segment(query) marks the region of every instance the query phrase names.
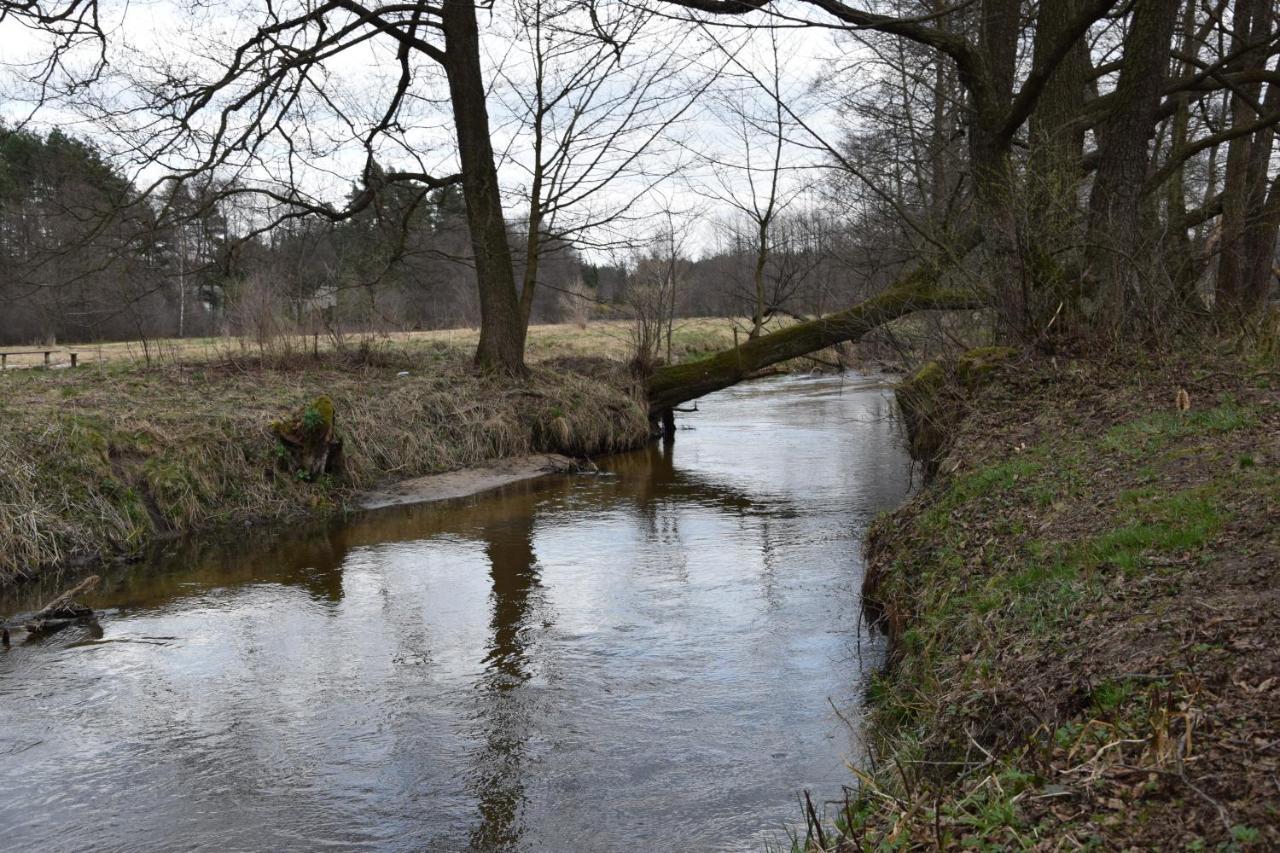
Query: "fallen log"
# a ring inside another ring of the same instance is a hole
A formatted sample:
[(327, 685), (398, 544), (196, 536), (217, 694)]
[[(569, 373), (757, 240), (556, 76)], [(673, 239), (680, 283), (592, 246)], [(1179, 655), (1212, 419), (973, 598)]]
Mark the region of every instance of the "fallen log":
[(75, 600), (77, 596), (89, 591), (96, 587), (100, 580), (98, 575), (90, 575), (74, 587), (64, 592), (37, 611), (22, 625), (29, 633), (49, 633), (79, 622), (91, 621), (95, 618), (94, 611), (89, 607)]
[(985, 301), (973, 291), (936, 286), (937, 273), (932, 267), (921, 267), (907, 274), (887, 290), (848, 309), (748, 340), (741, 345), (693, 363), (663, 366), (654, 371), (648, 382), (648, 396), (651, 416), (656, 418), (680, 404), (752, 377), (769, 366), (847, 341), (855, 341), (881, 325), (914, 312), (934, 310), (974, 310), (985, 307)]

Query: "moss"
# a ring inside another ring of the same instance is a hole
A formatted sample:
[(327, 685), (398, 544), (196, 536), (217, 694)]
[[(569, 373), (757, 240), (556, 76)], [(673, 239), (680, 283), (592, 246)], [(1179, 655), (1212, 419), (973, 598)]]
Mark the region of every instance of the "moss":
[(908, 440), (908, 448), (912, 458), (924, 465), (927, 473), (935, 472), (947, 450), (952, 433), (964, 414), (964, 406), (972, 394), (993, 378), (1004, 364), (1016, 354), (1016, 350), (1005, 347), (982, 347), (969, 350), (952, 359), (932, 361), (924, 365), (896, 387), (896, 398), (903, 420)]
[(324, 436), (330, 434), (334, 427), (335, 412), (332, 400), (326, 395), (321, 395), (303, 410), (301, 421), (302, 429), (309, 434), (315, 436)]

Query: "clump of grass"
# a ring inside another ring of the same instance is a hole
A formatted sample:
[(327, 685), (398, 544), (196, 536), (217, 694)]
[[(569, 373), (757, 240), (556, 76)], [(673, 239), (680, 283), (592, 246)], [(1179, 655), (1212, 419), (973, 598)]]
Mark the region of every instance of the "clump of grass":
[(1183, 437), (1192, 436), (1210, 437), (1256, 426), (1258, 422), (1256, 413), (1233, 402), (1227, 402), (1211, 409), (1182, 412), (1161, 412), (1116, 426), (1108, 430), (1103, 441), (1103, 448), (1122, 451), (1131, 455), (1150, 454)]

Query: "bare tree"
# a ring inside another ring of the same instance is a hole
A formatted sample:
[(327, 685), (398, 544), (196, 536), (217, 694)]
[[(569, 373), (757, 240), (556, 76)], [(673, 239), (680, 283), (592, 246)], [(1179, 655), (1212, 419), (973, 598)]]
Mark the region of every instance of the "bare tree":
[[(768, 27), (820, 26), (845, 32), (903, 91), (881, 122), (870, 121), (854, 130), (859, 146), (874, 140), (877, 126), (888, 127), (885, 144), (910, 145), (905, 154), (877, 164), (794, 117), (842, 169), (855, 177), (917, 243), (916, 258), (925, 257), (943, 274), (962, 274), (987, 293), (1007, 332), (1051, 347), (1062, 330), (1110, 337), (1121, 327), (1150, 332), (1166, 325), (1171, 306), (1185, 303), (1185, 275), (1163, 259), (1195, 252), (1176, 249), (1188, 230), (1221, 214), (1223, 193), (1186, 193), (1187, 177), (1199, 175), (1218, 145), (1228, 145), (1229, 205), (1237, 206), (1220, 223), (1221, 245), (1235, 248), (1218, 275), (1229, 293), (1234, 277), (1221, 271), (1247, 267), (1256, 281), (1274, 253), (1270, 200), (1272, 134), (1280, 115), (1267, 101), (1280, 77), (1266, 63), (1278, 54), (1274, 3), (1245, 0), (1204, 3), (1145, 0), (1123, 6), (1106, 0), (1077, 0), (1039, 5), (1033, 17), (1015, 0), (945, 3), (934, 0), (882, 0), (857, 4), (805, 0), (785, 8), (769, 0), (668, 0), (711, 17), (696, 16), (701, 27), (744, 16)], [(1231, 127), (1218, 126), (1206, 106), (1225, 91), (1233, 100)], [(948, 147), (961, 133), (965, 145), (958, 160)], [(963, 189), (963, 204), (953, 205), (956, 188)], [(916, 88), (933, 94), (931, 99), (912, 95)], [(866, 83), (863, 77), (848, 82), (849, 89)], [(1087, 213), (1075, 200), (1088, 197)]]
[[(799, 284), (794, 263), (773, 264), (784, 242), (778, 238), (776, 225), (807, 187), (804, 175), (813, 164), (794, 161), (799, 151), (788, 143), (794, 127), (788, 113), (798, 111), (797, 97), (783, 90), (783, 75), (778, 30), (770, 28), (765, 35), (761, 61), (755, 64), (760, 69), (753, 79), (727, 74), (712, 99), (713, 111), (731, 136), (733, 152), (702, 151), (698, 156), (702, 166), (694, 190), (733, 211), (725, 226), (733, 235), (734, 249), (749, 246), (752, 257), (745, 302), (750, 316), (749, 338), (760, 336), (768, 320)], [(731, 61), (741, 62), (740, 48), (712, 39)], [(760, 81), (768, 88), (762, 93), (755, 88)], [(790, 104), (789, 112), (783, 109), (784, 102)], [(794, 255), (781, 260), (795, 261)]]
[[(125, 133), (138, 159), (163, 166), (180, 181), (216, 170), (235, 180), (234, 193), (258, 192), (287, 207), (286, 217), (313, 215), (340, 222), (369, 206), (381, 186), (406, 182), (430, 189), (459, 183), (465, 204), (481, 312), (481, 330), (476, 359), (481, 367), (522, 372), (524, 330), (492, 140), (476, 6), (464, 0), (446, 0), (442, 3), (372, 4), (343, 0), (297, 3), (247, 5), (235, 11), (257, 24), (223, 44), (210, 35), (200, 44), (209, 61), (185, 62), (146, 57), (119, 76), (142, 97), (110, 100), (93, 94), (78, 101), (100, 123)], [(443, 72), (459, 169), (455, 174), (440, 174), (427, 166), (403, 130), (410, 121), (426, 72), (423, 65)], [(340, 206), (322, 202), (298, 178), (315, 159), (329, 156), (353, 141), (363, 150), (362, 191)], [(75, 38), (98, 20), (96, 3), (51, 4), (7, 2), (1, 8), (51, 36), (53, 55), (65, 56), (67, 27)], [(373, 109), (342, 94), (335, 68), (351, 51), (368, 48), (384, 51), (392, 69)], [(377, 154), (393, 149), (416, 163), (411, 169), (380, 169)]]
[(718, 70), (698, 64), (694, 32), (655, 15), (651, 10), (631, 6), (585, 7), (575, 0), (516, 0), (513, 45), (499, 74), (506, 86), (496, 94), (516, 121), (507, 156), (526, 178), (517, 194), (518, 202), (527, 212), (524, 218), (525, 245), (521, 281), (521, 314), (527, 326), (537, 292), (543, 256), (559, 247), (584, 247), (599, 251), (634, 248), (640, 244), (635, 235), (642, 200), (683, 168), (682, 156), (670, 139), (716, 77)]

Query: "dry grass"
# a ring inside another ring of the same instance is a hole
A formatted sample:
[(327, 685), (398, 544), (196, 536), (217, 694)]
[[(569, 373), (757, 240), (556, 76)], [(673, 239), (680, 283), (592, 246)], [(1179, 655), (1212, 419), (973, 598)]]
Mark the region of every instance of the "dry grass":
[[(637, 445), (648, 436), (641, 388), (623, 366), (633, 357), (630, 321), (532, 327), (527, 350), (532, 376), (521, 385), (479, 375), (469, 365), (477, 332), (458, 330), (348, 339), (340, 351), (321, 340), (292, 339), (265, 347), (226, 338), (80, 346), (80, 370), (11, 369), (0, 380), (0, 585), (57, 566), (117, 555), (135, 555), (156, 538), (251, 520), (281, 519), (304, 511), (339, 511), (354, 492), (389, 481), (466, 467), (502, 457), (545, 451), (591, 456)], [(346, 468), (341, 477), (310, 485), (277, 471), (276, 445), (267, 428), (272, 421), (303, 406), (324, 393), (337, 405), (337, 426), (345, 441)], [(693, 360), (733, 345), (732, 323), (725, 319), (678, 320), (673, 336), (673, 355), (678, 361)], [(801, 360), (791, 366), (810, 370), (812, 363)]]
[[(530, 378), (518, 383), (479, 374), (471, 368), (469, 348), (426, 338), (277, 361), (248, 356), (197, 358), (198, 350), (147, 369), (123, 357), (73, 371), (13, 370), (0, 379), (0, 582), (33, 575), (47, 567), (110, 556), (135, 554), (155, 538), (249, 520), (278, 519), (306, 511), (337, 511), (352, 493), (383, 482), (465, 467), (501, 457), (547, 451), (588, 456), (636, 446), (648, 437), (647, 415), (637, 386), (618, 361), (589, 357), (619, 352), (610, 328), (582, 336), (580, 329), (539, 329)], [(345, 471), (339, 476), (308, 484), (281, 472), (269, 423), (324, 393), (336, 403), (338, 428), (345, 441)], [(696, 351), (698, 338), (691, 333), (687, 344)]]
[[(145, 365), (219, 361), (263, 354), (253, 342), (233, 338), (189, 338), (59, 346), (64, 351), (78, 351), (81, 364), (103, 363)], [(536, 325), (529, 328), (528, 361), (535, 363), (566, 357), (597, 357), (623, 361), (631, 357), (631, 320), (611, 320), (592, 322), (583, 327), (574, 324)], [(442, 344), (461, 349), (473, 348), (478, 340), (478, 329), (449, 329), (433, 331), (350, 335), (343, 340), (347, 348), (356, 348), (363, 342), (408, 353), (430, 350)], [(710, 352), (733, 345), (732, 327), (729, 320), (718, 318), (694, 318), (677, 321), (673, 337), (673, 350), (684, 353)], [(335, 346), (326, 338), (297, 337), (290, 340), (288, 349), (293, 353), (332, 352)], [(43, 356), (38, 355), (10, 356), (7, 364), (12, 368), (42, 366)], [(55, 366), (65, 366), (70, 362), (64, 352), (54, 355)], [(15, 346), (6, 349), (26, 349)]]

